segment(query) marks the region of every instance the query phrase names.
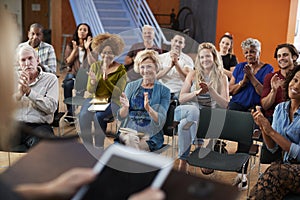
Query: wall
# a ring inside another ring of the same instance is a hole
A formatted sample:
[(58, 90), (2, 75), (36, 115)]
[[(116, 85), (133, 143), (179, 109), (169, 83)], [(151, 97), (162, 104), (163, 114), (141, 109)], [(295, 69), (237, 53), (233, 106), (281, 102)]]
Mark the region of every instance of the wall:
[(295, 24), (298, 0), (253, 0), (249, 1), (233, 0), (218, 0), (218, 11), (216, 33), (216, 41), (218, 49), (219, 38), (226, 32), (232, 33), (234, 37), (234, 51), (240, 61), (244, 60), (240, 46), (242, 41), (249, 37), (255, 38), (261, 41), (262, 45), (261, 61), (272, 64), (274, 68), (278, 69), (276, 60), (273, 57), (274, 50), (278, 44), (287, 42), (292, 43), (294, 42)]
[[(63, 59), (61, 54), (62, 50), (63, 38), (63, 34), (73, 34), (76, 28), (76, 26), (72, 11), (69, 2), (69, 0), (51, 0), (51, 19), (52, 25), (51, 23), (52, 31), (52, 43), (56, 52), (57, 59), (59, 60)], [(68, 38), (68, 41), (70, 41), (70, 38)]]
[[(172, 10), (173, 8), (174, 10), (174, 14), (175, 12), (176, 16), (179, 10), (179, 0), (170, 0), (166, 1), (169, 3), (161, 3), (164, 1), (160, 0), (146, 0), (149, 6), (153, 13), (154, 14), (171, 14)], [(155, 16), (159, 24), (166, 24), (170, 23), (170, 16)]]

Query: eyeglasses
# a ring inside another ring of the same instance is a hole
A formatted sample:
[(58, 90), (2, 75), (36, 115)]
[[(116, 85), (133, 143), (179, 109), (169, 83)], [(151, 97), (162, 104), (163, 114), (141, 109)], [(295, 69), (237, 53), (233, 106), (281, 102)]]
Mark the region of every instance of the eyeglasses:
[(114, 55), (112, 51), (104, 51), (106, 52), (101, 52), (101, 54), (106, 55)]

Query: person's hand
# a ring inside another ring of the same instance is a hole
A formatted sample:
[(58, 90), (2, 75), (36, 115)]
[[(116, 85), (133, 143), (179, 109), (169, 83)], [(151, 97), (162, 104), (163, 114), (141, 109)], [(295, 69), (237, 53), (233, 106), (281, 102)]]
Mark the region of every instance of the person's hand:
[(256, 106), (256, 112), (253, 108), (253, 110), (251, 110), (251, 113), (255, 122), (260, 128), (263, 132), (264, 133), (268, 135), (270, 133), (271, 133), (272, 128), (271, 125), (266, 117), (264, 117), (263, 112), (262, 114), (261, 108), (260, 106)]
[(52, 181), (49, 182), (47, 187), (49, 191), (50, 192), (55, 196), (62, 199), (67, 199), (71, 197), (77, 192), (80, 187), (93, 181), (96, 177), (96, 175), (91, 168), (76, 168), (68, 171), (64, 173)]
[(130, 200), (161, 200), (165, 199), (165, 194), (162, 190), (158, 189), (150, 188), (146, 188), (146, 189), (138, 193), (132, 195), (127, 199)]
[(144, 92), (144, 108), (147, 109), (145, 110), (149, 112), (150, 108), (149, 99), (148, 92)]
[(175, 52), (171, 52), (170, 54), (172, 63), (172, 67), (176, 65), (177, 63), (178, 65), (178, 54)]
[(89, 49), (90, 46), (92, 42), (92, 37), (90, 36), (89, 35), (85, 41), (84, 39), (84, 47), (85, 49)]
[(278, 88), (283, 86), (284, 82), (284, 80), (280, 79), (278, 76), (278, 74), (274, 74), (272, 78), (271, 79), (271, 88), (276, 91), (277, 91)]
[(129, 107), (129, 101), (127, 97), (124, 92), (120, 95), (120, 102), (122, 107), (130, 108)]
[(46, 200), (47, 199), (54, 199), (59, 200), (70, 199), (78, 190), (83, 185), (91, 183), (97, 176), (91, 168), (74, 168), (64, 173), (51, 181), (37, 184), (36, 183), (32, 184), (28, 183), (29, 184), (21, 184), (16, 186), (15, 191), (19, 193), (24, 199), (28, 199), (32, 200), (37, 199), (42, 199)]
[(96, 76), (94, 72), (90, 70), (91, 71), (87, 72), (87, 75), (90, 77), (91, 83), (93, 86), (96, 82)]
[(78, 50), (78, 44), (77, 46), (76, 41), (72, 40), (72, 43), (73, 51), (77, 52)]
[(20, 75), (19, 77), (18, 86), (18, 91), (21, 96), (25, 95), (23, 94), (29, 95), (30, 91), (31, 93), (31, 87), (30, 89), (29, 82), (30, 78), (28, 73), (27, 72), (23, 70)]
[(250, 78), (254, 76), (253, 67), (252, 69), (252, 64), (246, 64), (244, 67), (244, 72), (248, 79), (252, 79)]
[(207, 93), (209, 90), (208, 85), (204, 82), (200, 82), (199, 85), (200, 89), (199, 90), (195, 90), (194, 92), (195, 96), (199, 96), (198, 95)]

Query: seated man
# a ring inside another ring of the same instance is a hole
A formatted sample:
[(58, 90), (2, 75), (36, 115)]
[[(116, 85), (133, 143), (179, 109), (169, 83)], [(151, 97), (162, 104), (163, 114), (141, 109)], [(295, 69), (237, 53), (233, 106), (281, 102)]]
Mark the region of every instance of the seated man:
[(139, 43), (133, 44), (126, 56), (125, 59), (124, 64), (126, 68), (127, 72), (128, 82), (136, 80), (140, 78), (142, 78), (139, 73), (136, 73), (133, 69), (135, 56), (136, 56), (138, 52), (146, 49), (149, 50), (154, 50), (158, 52), (159, 54), (162, 52), (161, 49), (154, 44), (155, 32), (155, 28), (149, 25), (144, 25), (142, 29), (143, 42)]
[[(32, 128), (35, 132), (46, 135), (52, 135), (54, 134), (51, 126), (49, 125), (53, 122), (54, 113), (57, 108), (58, 100), (58, 82), (57, 78), (54, 74), (50, 73), (46, 73), (38, 66), (39, 62), (37, 53), (30, 45), (25, 45), (19, 48), (17, 54), (17, 59), (20, 67), (18, 71), (18, 84), (17, 91), (14, 95), (17, 104), (16, 120), (20, 122), (24, 122), (28, 127)], [(36, 136), (28, 135), (21, 132), (21, 145), (25, 145), (28, 149), (29, 148), (36, 144), (39, 140)]]
[(56, 64), (57, 66), (55, 52), (53, 46), (47, 43), (42, 41), (43, 39), (43, 26), (37, 23), (35, 23), (30, 26), (30, 28), (28, 32), (28, 41), (27, 41), (23, 43), (19, 44), (18, 48), (19, 48), (25, 45), (29, 45), (33, 47), (36, 51), (38, 55), (39, 59), (40, 65), (43, 69), (43, 71), (47, 72), (56, 73)]
[(174, 99), (178, 99), (180, 91), (183, 85), (183, 83), (186, 77), (190, 70), (193, 70), (194, 66), (194, 63), (191, 57), (190, 57), (186, 54), (182, 52), (182, 50), (185, 46), (185, 38), (181, 35), (176, 34), (171, 41), (171, 51), (160, 55), (161, 64), (162, 68), (159, 71), (156, 78), (160, 80), (163, 83), (170, 89), (171, 93), (171, 98)]

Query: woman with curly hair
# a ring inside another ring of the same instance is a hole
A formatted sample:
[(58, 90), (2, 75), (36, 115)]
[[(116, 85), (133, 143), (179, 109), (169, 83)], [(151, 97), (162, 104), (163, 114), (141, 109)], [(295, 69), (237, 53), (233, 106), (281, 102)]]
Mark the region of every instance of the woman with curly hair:
[[(91, 47), (92, 39), (92, 33), (89, 25), (85, 23), (82, 23), (77, 26), (75, 31), (73, 37), (72, 41), (66, 46), (64, 58), (65, 63), (68, 71), (63, 82), (64, 94), (64, 99), (72, 97), (72, 91), (74, 87), (74, 80), (80, 67), (87, 68), (94, 62), (97, 60), (97, 55), (93, 52)], [(69, 116), (73, 116), (73, 110), (72, 106), (67, 104), (67, 117), (64, 118), (65, 121), (71, 123), (74, 119)]]
[[(229, 90), (227, 78), (223, 71), (223, 66), (217, 51), (214, 45), (210, 43), (203, 43), (199, 45), (197, 56), (195, 62), (195, 70), (190, 72), (187, 76), (179, 96), (179, 101), (181, 105), (175, 109), (174, 120), (180, 122), (178, 126), (178, 148), (179, 146), (178, 154), (180, 162), (179, 163), (179, 170), (186, 171), (187, 167), (186, 159), (190, 151), (191, 144), (194, 143), (202, 144), (203, 143), (202, 139), (196, 141), (196, 136), (200, 111), (202, 106), (209, 107), (217, 107), (226, 108), (229, 101)], [(205, 174), (211, 173), (213, 171), (204, 169), (201, 171)]]
[(276, 106), (273, 116), (272, 126), (267, 118), (263, 115), (259, 106), (256, 107), (256, 111), (252, 110), (252, 115), (256, 123), (260, 128), (264, 142), (271, 153), (275, 153), (281, 147), (283, 154), (282, 160), (279, 162), (273, 162), (259, 178), (258, 181), (252, 189), (250, 193), (251, 199), (282, 199), (289, 193), (293, 193), (300, 194), (300, 118), (300, 67), (298, 64), (287, 76), (284, 86), (285, 97), (287, 101), (281, 103)]
[[(99, 53), (102, 59), (92, 64), (88, 73), (89, 77), (88, 76), (87, 91), (92, 95), (84, 102), (79, 115), (79, 121), (81, 132), (81, 136), (84, 142), (92, 143), (93, 139), (92, 137), (91, 124), (94, 120), (95, 132), (95, 146), (99, 147), (103, 147), (104, 143), (106, 127), (107, 127), (107, 122), (104, 118), (111, 118), (116, 110), (118, 110), (119, 104), (119, 98), (126, 85), (126, 70), (123, 64), (114, 61), (115, 57), (121, 54), (124, 48), (124, 41), (118, 35), (106, 33), (96, 36), (93, 40), (92, 47), (94, 51)], [(90, 102), (92, 98), (104, 100), (111, 104), (109, 104), (105, 111), (97, 111), (96, 113), (88, 110), (91, 104)]]

